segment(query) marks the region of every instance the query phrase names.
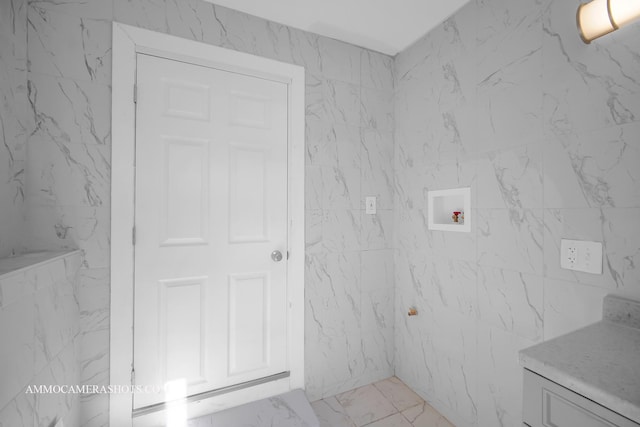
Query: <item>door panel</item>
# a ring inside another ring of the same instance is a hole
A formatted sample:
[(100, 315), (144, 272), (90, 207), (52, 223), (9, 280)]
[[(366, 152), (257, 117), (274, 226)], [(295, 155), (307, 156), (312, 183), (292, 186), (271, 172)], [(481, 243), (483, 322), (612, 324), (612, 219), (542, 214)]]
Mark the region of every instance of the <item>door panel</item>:
[(161, 216), (162, 246), (177, 246), (207, 243), (208, 229), (209, 182), (208, 176), (209, 164), (208, 151), (209, 141), (205, 139), (183, 138), (173, 138), (162, 136), (165, 164), (163, 188), (164, 188)]
[[(136, 114), (135, 274), (134, 355), (135, 383), (139, 385), (160, 385), (175, 381), (187, 382), (187, 396), (287, 371), (288, 347), (286, 261), (274, 262), (269, 255), (275, 250), (287, 251), (287, 84), (147, 55), (139, 54), (137, 71), (138, 99)], [(164, 393), (135, 395), (134, 406), (138, 408), (165, 401)]]

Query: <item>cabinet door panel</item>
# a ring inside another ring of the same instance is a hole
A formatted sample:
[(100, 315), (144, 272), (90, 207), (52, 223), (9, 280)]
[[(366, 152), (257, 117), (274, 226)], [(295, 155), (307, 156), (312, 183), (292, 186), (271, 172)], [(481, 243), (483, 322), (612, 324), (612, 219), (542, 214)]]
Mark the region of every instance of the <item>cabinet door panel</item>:
[(525, 426), (538, 427), (640, 427), (640, 425), (576, 393), (525, 369), (524, 374), (524, 396), (523, 421)]

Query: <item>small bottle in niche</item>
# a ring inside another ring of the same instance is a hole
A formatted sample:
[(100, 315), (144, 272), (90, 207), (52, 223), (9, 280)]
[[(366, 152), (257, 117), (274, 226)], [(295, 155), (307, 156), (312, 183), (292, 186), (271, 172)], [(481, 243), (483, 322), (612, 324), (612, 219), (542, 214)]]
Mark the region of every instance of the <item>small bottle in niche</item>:
[(455, 211), (454, 213), (453, 211), (452, 219), (454, 223), (459, 223), (460, 215), (463, 213), (459, 211)]

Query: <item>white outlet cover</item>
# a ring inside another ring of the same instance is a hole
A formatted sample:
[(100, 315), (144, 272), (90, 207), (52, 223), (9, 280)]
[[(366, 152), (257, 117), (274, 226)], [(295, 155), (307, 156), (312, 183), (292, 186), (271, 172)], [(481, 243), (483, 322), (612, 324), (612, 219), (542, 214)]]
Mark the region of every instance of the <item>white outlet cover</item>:
[(602, 274), (603, 257), (602, 246), (601, 242), (584, 241), (561, 239), (560, 258), (561, 268), (576, 271), (580, 271), (593, 274)]
[(366, 214), (376, 214), (377, 210), (376, 196), (368, 196), (365, 198)]

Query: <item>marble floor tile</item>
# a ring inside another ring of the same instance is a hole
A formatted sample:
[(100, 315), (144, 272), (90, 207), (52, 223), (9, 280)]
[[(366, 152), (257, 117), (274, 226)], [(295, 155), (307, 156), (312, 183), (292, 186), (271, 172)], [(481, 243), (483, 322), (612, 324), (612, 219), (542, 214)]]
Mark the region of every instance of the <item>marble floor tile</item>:
[(389, 416), (397, 412), (393, 405), (385, 398), (379, 390), (372, 385), (368, 385), (337, 395), (336, 398), (344, 408), (351, 419), (360, 427)]
[(404, 416), (400, 412), (390, 416), (366, 425), (366, 427), (412, 427), (412, 424), (408, 422)]
[(395, 376), (375, 383), (374, 385), (393, 405), (398, 411), (403, 411), (416, 405), (423, 403), (423, 399), (414, 392)]
[(316, 414), (320, 424), (320, 427), (356, 427), (356, 425), (349, 417), (346, 413), (344, 408), (340, 404), (335, 397), (329, 397), (312, 403), (311, 405)]
[(456, 427), (427, 403), (423, 399), (396, 377), (391, 377), (384, 380), (316, 401), (311, 404), (319, 421), (320, 427)]
[(413, 427), (456, 427), (426, 402), (423, 402), (402, 412), (402, 414), (406, 419), (410, 421)]

